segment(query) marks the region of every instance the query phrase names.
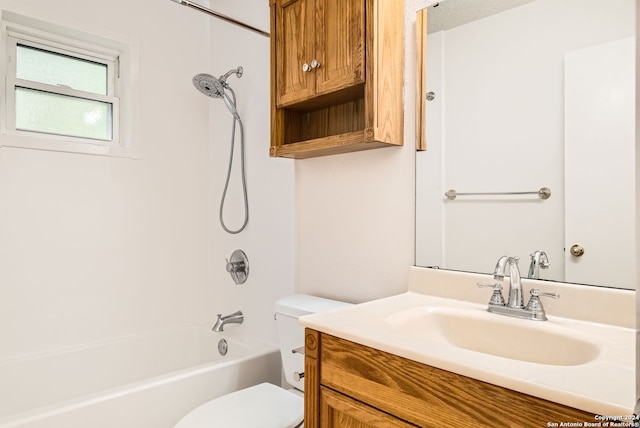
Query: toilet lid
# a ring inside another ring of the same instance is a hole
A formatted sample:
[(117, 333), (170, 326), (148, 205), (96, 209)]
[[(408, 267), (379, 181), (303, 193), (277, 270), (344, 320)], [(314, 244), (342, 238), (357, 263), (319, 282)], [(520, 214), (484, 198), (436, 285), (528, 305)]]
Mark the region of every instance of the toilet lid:
[(293, 428), (303, 420), (303, 398), (270, 383), (263, 383), (258, 385), (228, 394), (204, 403), (187, 414), (173, 428), (226, 428), (230, 427), (247, 428)]

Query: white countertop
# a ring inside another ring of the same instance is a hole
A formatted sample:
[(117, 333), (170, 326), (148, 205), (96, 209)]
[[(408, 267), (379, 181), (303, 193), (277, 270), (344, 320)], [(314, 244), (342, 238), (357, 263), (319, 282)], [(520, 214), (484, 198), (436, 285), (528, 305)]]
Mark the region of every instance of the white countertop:
[[(486, 313), (486, 304), (477, 303), (425, 294), (425, 287), (412, 287), (415, 291), (356, 305), (326, 313), (309, 315), (300, 318), (300, 323), (307, 327), (383, 351), (455, 373), (596, 414), (608, 416), (620, 416), (632, 414), (635, 403), (635, 329), (623, 326), (559, 317), (547, 311), (548, 321), (521, 320), (507, 317), (511, 323), (534, 323), (522, 325), (528, 327), (536, 324), (535, 328), (555, 328), (569, 333), (574, 337), (597, 343), (601, 350), (596, 358), (586, 363), (577, 365), (554, 365), (534, 363), (495, 356), (458, 347), (450, 343), (423, 333), (420, 328), (398, 329), (397, 321), (399, 313), (405, 313), (415, 308), (445, 307)], [(504, 317), (498, 314), (486, 314), (491, 317)], [(602, 308), (602, 310), (615, 310), (615, 308)], [(480, 331), (476, 334), (492, 334)]]

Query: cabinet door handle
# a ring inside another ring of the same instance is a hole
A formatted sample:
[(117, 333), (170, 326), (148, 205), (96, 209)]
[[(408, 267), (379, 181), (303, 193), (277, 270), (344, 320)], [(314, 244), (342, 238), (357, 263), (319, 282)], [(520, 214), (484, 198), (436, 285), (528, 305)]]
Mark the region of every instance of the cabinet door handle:
[(310, 72), (312, 68), (308, 63), (304, 63), (302, 66), (302, 71), (305, 72)]
[(315, 59), (313, 59), (311, 63), (311, 68), (316, 69), (314, 68), (318, 68), (322, 65)]

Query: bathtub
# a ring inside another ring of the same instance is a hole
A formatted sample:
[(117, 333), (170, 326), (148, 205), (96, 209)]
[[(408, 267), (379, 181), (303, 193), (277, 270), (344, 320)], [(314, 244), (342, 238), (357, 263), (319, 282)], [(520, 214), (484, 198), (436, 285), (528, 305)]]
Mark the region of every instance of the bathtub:
[[(233, 337), (233, 325), (222, 333), (211, 332), (209, 326), (190, 326), (96, 343), (65, 350), (0, 361), (0, 428), (171, 428), (187, 412), (207, 400), (262, 382), (281, 383), (281, 368), (279, 349), (272, 345), (257, 343), (244, 343)], [(225, 338), (229, 351), (224, 356), (219, 353), (217, 342)]]

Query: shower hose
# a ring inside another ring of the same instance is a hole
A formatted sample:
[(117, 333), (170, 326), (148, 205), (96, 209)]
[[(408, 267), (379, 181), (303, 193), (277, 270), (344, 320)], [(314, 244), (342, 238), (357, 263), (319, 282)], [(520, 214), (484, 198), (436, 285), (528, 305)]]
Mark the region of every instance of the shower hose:
[[(233, 116), (229, 163), (223, 193), (221, 199), (219, 211), (219, 219), (222, 227), (227, 233), (236, 234), (244, 230), (248, 222), (249, 213), (246, 181), (245, 164), (245, 141), (243, 124), (236, 108), (236, 97), (234, 91), (226, 84), (225, 89), (231, 92), (231, 99), (224, 90), (222, 99)], [(227, 193), (233, 164), (234, 150), (236, 135), (236, 122), (238, 123), (240, 131), (240, 161), (242, 188), (244, 205), (244, 220), (242, 224), (238, 229), (234, 230), (229, 229), (224, 222), (223, 213)]]

